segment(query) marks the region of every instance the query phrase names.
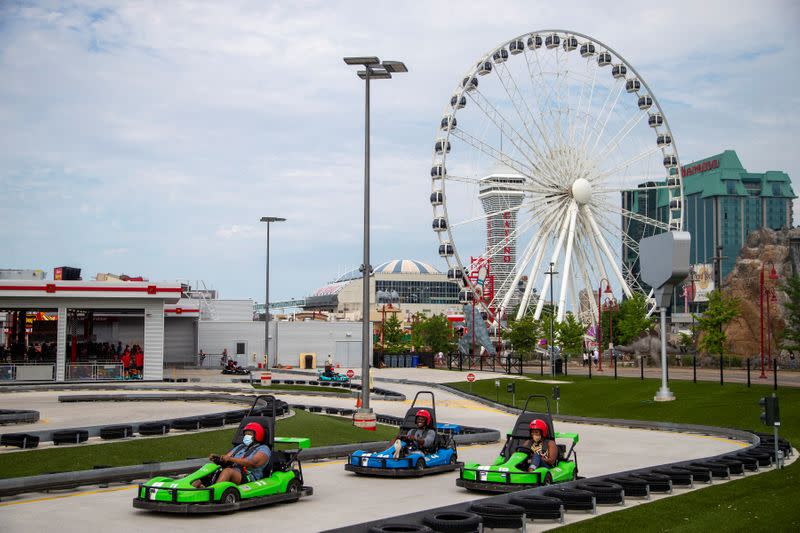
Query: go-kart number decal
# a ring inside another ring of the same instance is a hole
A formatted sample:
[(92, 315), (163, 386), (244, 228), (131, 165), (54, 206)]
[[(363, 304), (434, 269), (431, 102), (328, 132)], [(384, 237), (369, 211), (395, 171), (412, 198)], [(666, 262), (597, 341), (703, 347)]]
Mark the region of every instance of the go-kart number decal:
[(156, 488), (150, 488), (148, 492), (148, 495), (149, 499), (154, 500), (155, 500), (158, 492), (158, 489)]
[(479, 474), (479, 481), (487, 481), (488, 472), (486, 471), (480, 471)]
[(431, 460), (432, 459), (436, 459), (440, 457), (436, 454), (434, 454), (429, 456)]
[(362, 466), (368, 466), (369, 461), (369, 457), (363, 457), (362, 455)]

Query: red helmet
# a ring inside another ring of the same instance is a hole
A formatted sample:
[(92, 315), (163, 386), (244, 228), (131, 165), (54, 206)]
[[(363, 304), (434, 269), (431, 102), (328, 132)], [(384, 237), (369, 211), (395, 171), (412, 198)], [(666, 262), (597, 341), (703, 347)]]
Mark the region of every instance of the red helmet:
[(416, 412), (415, 418), (416, 420), (416, 417), (421, 417), (425, 419), (426, 421), (426, 426), (430, 426), (432, 421), (432, 417), (428, 411), (424, 409), (421, 409)]
[(263, 428), (259, 423), (251, 422), (246, 425), (243, 429), (243, 433), (246, 431), (253, 431), (255, 434), (255, 440), (258, 442), (264, 442), (265, 432)]
[(548, 430), (547, 425), (543, 420), (539, 419), (534, 419), (530, 424), (530, 430), (539, 429), (542, 433), (542, 438), (547, 437)]

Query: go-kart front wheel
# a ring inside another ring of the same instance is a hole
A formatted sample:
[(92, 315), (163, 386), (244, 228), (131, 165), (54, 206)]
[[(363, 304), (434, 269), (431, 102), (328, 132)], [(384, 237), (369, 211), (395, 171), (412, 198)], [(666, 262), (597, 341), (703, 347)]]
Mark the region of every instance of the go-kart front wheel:
[(240, 495), (238, 489), (231, 487), (224, 491), (221, 497), (220, 502), (226, 504), (232, 504), (237, 503), (240, 499)]
[(295, 495), (299, 496), (302, 490), (303, 486), (299, 479), (295, 478), (288, 482), (286, 493), (288, 494)]
[(542, 484), (545, 485), (552, 485), (553, 481), (552, 482), (552, 477), (551, 473), (548, 472), (545, 476)]
[(418, 471), (424, 470), (426, 466), (426, 463), (424, 459), (420, 458), (416, 462), (414, 466), (414, 469)]

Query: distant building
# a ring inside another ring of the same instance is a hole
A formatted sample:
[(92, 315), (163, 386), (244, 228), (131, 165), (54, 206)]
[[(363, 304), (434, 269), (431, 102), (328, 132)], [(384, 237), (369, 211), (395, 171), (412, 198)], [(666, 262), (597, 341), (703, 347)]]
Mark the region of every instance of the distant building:
[[(792, 226), (793, 220), (792, 202), (796, 197), (789, 177), (784, 171), (749, 172), (743, 167), (735, 151), (727, 150), (722, 153), (682, 166), (684, 195), (683, 226), (692, 236), (690, 261), (692, 265), (712, 263), (718, 246), (722, 246), (721, 278), (725, 278), (732, 270), (749, 232), (765, 226), (775, 230)], [(622, 208), (668, 224), (669, 202), (665, 189), (644, 189), (640, 191), (627, 191), (622, 193)], [(622, 226), (626, 237), (637, 242), (658, 230), (623, 215)], [(639, 275), (638, 258), (624, 246), (623, 261), (638, 279)], [(683, 307), (683, 295), (676, 294), (675, 304)], [(664, 184), (649, 182), (639, 185), (645, 187)]]

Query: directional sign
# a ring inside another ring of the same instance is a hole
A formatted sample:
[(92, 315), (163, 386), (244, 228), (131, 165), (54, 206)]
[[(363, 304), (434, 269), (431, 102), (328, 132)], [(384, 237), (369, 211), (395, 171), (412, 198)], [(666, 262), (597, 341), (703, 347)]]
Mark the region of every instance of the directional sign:
[(353, 378), (355, 374), (353, 370), (352, 369), (348, 369), (346, 373), (347, 377), (351, 379)]
[(468, 373), (466, 377), (467, 381), (471, 383), (475, 381), (476, 377), (474, 373)]

